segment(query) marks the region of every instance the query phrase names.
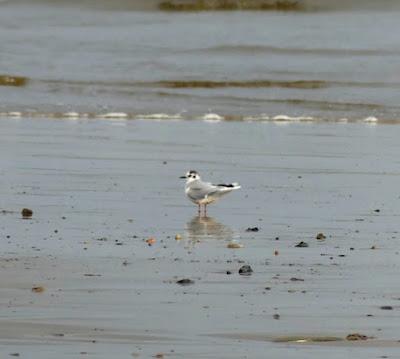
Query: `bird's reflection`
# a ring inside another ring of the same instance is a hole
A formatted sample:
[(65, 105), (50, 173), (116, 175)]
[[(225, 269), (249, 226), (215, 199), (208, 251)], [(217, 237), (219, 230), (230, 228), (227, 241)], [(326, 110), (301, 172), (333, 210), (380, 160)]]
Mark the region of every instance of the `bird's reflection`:
[(186, 230), (187, 232), (187, 237), (193, 244), (200, 241), (207, 239), (229, 240), (233, 238), (234, 234), (233, 230), (229, 227), (217, 221), (211, 217), (203, 217), (197, 216), (190, 220), (187, 224)]

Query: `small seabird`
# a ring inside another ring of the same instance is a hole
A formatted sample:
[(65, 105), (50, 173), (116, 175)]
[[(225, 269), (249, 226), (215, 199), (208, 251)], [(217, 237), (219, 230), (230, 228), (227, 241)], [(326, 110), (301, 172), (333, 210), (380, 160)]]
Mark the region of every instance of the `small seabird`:
[(238, 183), (224, 184), (219, 184), (215, 185), (211, 183), (205, 182), (202, 181), (197, 171), (191, 170), (184, 175), (179, 178), (186, 179), (185, 192), (187, 196), (190, 200), (198, 205), (198, 212), (201, 216), (201, 206), (204, 205), (204, 214), (206, 217), (207, 211), (207, 205), (216, 201), (226, 194), (234, 190), (240, 189), (241, 187)]

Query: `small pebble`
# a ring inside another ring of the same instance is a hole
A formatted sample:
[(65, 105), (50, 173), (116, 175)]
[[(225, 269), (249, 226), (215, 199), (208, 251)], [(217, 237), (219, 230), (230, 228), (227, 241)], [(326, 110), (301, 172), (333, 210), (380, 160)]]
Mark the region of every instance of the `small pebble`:
[(41, 293), (45, 291), (44, 287), (42, 286), (37, 286), (32, 288), (32, 292), (37, 293)]
[(149, 237), (146, 241), (146, 243), (150, 246), (151, 246), (156, 243), (156, 241), (152, 236), (150, 239)]
[(23, 208), (21, 212), (21, 214), (24, 219), (32, 217), (33, 213), (33, 211), (32, 210), (27, 208)]
[(350, 334), (346, 336), (346, 340), (351, 341), (363, 340), (367, 340), (368, 338), (368, 336), (357, 333), (354, 333)]
[(316, 237), (317, 240), (322, 240), (326, 239), (326, 236), (322, 233), (318, 233)]
[(234, 249), (243, 248), (244, 246), (243, 244), (239, 243), (236, 241), (232, 241), (227, 244), (227, 248)]
[(246, 276), (251, 275), (252, 271), (253, 272), (252, 268), (248, 265), (244, 265), (239, 269), (238, 273), (241, 275), (245, 275)]
[(192, 280), (187, 278), (183, 278), (185, 279), (178, 280), (176, 283), (183, 286), (190, 285), (194, 284), (195, 282)]
[(309, 247), (309, 246), (306, 242), (302, 241), (300, 242), (296, 245), (295, 246), (295, 247), (304, 248)]
[(250, 227), (246, 229), (246, 232), (258, 232), (259, 230), (259, 228), (257, 227)]

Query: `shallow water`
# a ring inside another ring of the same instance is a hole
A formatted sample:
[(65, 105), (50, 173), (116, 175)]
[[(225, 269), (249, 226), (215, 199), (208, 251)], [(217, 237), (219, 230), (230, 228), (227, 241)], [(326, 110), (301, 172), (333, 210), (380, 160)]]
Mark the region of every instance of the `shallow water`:
[(191, 119), (212, 112), (229, 119), (262, 118), (279, 115), (306, 116), (315, 121), (321, 120), (360, 119), (373, 116), (385, 120), (398, 121), (400, 82), (398, 67), (400, 56), (398, 11), (399, 5), (395, 2), (338, 2), (335, 10), (325, 1), (304, 2), (307, 11), (241, 11), (165, 12), (157, 10), (157, 2), (121, 1), (115, 3), (86, 1), (79, 5), (75, 1), (33, 2), (14, 1), (0, 3), (0, 40), (3, 48), (0, 63), (1, 75), (20, 76), (26, 80), (13, 83), (0, 81), (0, 112), (6, 117), (21, 112), (24, 116), (69, 117), (64, 113), (75, 113), (76, 117), (96, 117), (109, 113), (123, 113), (129, 118), (153, 114), (178, 114), (185, 119)]

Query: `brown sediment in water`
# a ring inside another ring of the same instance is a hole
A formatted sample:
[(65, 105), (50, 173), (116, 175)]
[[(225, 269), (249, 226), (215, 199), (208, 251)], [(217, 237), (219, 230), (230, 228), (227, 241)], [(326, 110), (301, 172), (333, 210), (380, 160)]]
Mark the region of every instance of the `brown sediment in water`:
[(290, 81), (268, 80), (233, 81), (210, 81), (206, 80), (202, 81), (160, 81), (154, 84), (162, 87), (171, 88), (218, 88), (231, 87), (250, 88), (273, 87), (291, 88), (306, 89), (319, 89), (328, 87), (330, 85), (325, 81), (306, 80)]
[(169, 0), (171, 1), (164, 1), (159, 3), (159, 9), (166, 11), (202, 11), (225, 10), (252, 10), (275, 11), (297, 11), (304, 10), (304, 5), (299, 1), (280, 0), (276, 1), (244, 0), (205, 0), (183, 1)]
[(4, 75), (0, 75), (0, 86), (10, 86), (21, 87), (26, 85), (28, 81), (28, 78), (20, 76)]
[(210, 88), (233, 87), (247, 88), (268, 87), (300, 88), (307, 89), (335, 87), (374, 88), (394, 88), (398, 89), (400, 86), (400, 82), (375, 82), (326, 80), (322, 79), (309, 80), (305, 79), (286, 80), (272, 79), (214, 80), (203, 79), (205, 80), (177, 79), (173, 79), (157, 81), (101, 81), (97, 80), (93, 81), (77, 80), (45, 79), (47, 80), (34, 80), (37, 82), (54, 86), (81, 86), (101, 86), (103, 90), (109, 87), (117, 87), (121, 88), (126, 87), (154, 87), (177, 88)]

